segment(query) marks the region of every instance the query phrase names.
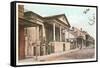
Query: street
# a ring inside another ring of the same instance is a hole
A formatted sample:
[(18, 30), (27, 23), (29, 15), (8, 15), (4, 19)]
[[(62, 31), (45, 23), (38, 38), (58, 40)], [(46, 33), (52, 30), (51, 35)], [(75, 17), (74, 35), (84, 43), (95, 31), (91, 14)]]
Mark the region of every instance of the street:
[(94, 58), (94, 54), (95, 56), (94, 52), (95, 52), (93, 48), (83, 48), (85, 49), (77, 50), (72, 52), (66, 53), (62, 55), (57, 56), (53, 56), (47, 59), (46, 60), (46, 61), (59, 60), (64, 60), (77, 59), (85, 59)]
[(32, 58), (28, 58), (23, 60), (18, 61), (21, 63), (32, 62), (32, 63), (35, 62), (40, 62), (53, 61), (66, 60), (70, 60), (75, 59), (73, 60), (78, 59), (89, 59), (94, 58), (95, 53), (94, 48), (85, 48), (81, 49), (74, 49), (67, 52), (68, 51), (61, 53), (56, 54), (58, 53), (54, 54), (42, 56), (39, 57), (38, 55), (38, 60), (34, 59), (37, 57)]

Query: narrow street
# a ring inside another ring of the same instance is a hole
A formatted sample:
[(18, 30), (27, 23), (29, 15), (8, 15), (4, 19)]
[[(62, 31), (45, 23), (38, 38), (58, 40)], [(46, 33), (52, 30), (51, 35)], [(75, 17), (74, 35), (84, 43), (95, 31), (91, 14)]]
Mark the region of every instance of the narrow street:
[[(81, 49), (71, 50), (69, 52), (65, 52), (60, 54), (55, 54), (41, 57), (38, 57), (38, 61), (34, 58), (36, 57), (32, 58), (30, 58), (22, 60), (20, 60), (20, 63), (33, 62), (31, 63), (35, 62), (40, 62), (53, 61), (66, 60), (70, 60), (75, 59), (73, 60), (78, 59), (89, 59), (94, 58), (95, 53), (94, 48), (85, 48)], [(41, 59), (41, 60), (40, 61), (40, 59)]]
[(77, 50), (72, 52), (66, 53), (62, 55), (57, 56), (53, 56), (47, 59), (46, 60), (46, 61), (59, 60), (64, 60), (77, 59), (87, 59), (95, 57), (94, 56), (94, 52), (95, 52), (93, 48), (84, 48), (86, 49)]

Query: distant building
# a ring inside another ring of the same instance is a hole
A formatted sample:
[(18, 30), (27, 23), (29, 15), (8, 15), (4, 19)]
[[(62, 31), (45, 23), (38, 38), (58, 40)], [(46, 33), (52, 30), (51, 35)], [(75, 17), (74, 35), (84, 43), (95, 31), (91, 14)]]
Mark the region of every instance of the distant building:
[(82, 30), (82, 29), (83, 28), (79, 29), (75, 27), (71, 27), (71, 28), (67, 30), (67, 34), (68, 34), (66, 38), (67, 42), (71, 42), (70, 43), (71, 48), (70, 46), (71, 49), (80, 48), (80, 49), (86, 47), (87, 47), (91, 45), (95, 46), (94, 45), (94, 41), (95, 42), (93, 37), (88, 34), (87, 32)]

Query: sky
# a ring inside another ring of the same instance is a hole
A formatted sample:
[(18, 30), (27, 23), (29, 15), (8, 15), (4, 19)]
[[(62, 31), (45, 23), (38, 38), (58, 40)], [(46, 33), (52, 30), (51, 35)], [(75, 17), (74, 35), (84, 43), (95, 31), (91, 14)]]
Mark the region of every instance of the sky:
[[(92, 22), (88, 20), (94, 18), (92, 17), (94, 13), (94, 17), (96, 18), (96, 8), (94, 7), (85, 7), (71, 6), (66, 6), (52, 5), (38, 4), (26, 4), (24, 5), (25, 11), (32, 11), (38, 14), (43, 17), (52, 16), (52, 15), (65, 14), (65, 15), (67, 18), (71, 26), (73, 26), (79, 28), (79, 29), (82, 28), (82, 30), (87, 31), (91, 36), (95, 38), (96, 34), (96, 20), (93, 25), (91, 25), (87, 22)], [(87, 10), (85, 9), (89, 9), (89, 12), (88, 10), (86, 14), (83, 12)]]

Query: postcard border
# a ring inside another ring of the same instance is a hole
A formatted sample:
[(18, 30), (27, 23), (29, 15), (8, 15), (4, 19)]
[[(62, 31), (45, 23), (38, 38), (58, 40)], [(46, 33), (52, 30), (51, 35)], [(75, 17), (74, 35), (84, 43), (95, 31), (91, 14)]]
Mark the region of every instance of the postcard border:
[[(45, 65), (49, 65), (62, 64), (66, 64), (79, 63), (83, 63), (94, 62), (98, 62), (98, 6), (86, 5), (82, 5), (70, 4), (66, 4), (52, 3), (48, 3), (38, 2), (34, 2), (20, 1), (12, 1), (10, 5), (11, 5), (11, 29), (10, 27), (11, 33), (10, 31), (11, 35), (10, 33), (11, 40), (10, 38), (11, 47), (10, 52), (11, 53), (10, 56), (11, 54), (10, 60), (10, 62), (11, 60), (10, 65), (14, 67), (29, 66), (36, 66)], [(18, 3), (25, 3), (38, 4), (43, 4), (52, 5), (56, 5), (69, 6), (73, 6), (86, 7), (95, 7), (96, 9), (96, 60), (86, 61), (81, 61), (71, 62), (67, 62), (55, 63), (41, 64), (37, 64), (23, 65), (16, 65), (16, 4)]]

